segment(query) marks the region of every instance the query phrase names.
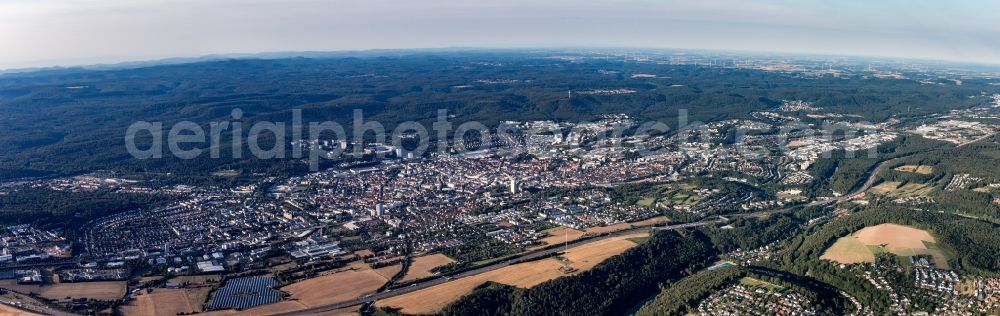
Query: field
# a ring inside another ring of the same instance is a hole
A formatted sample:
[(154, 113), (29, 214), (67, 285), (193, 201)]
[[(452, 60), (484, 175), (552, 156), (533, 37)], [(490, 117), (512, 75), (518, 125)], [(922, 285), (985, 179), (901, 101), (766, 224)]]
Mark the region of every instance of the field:
[(870, 189), (871, 192), (881, 195), (885, 195), (890, 197), (899, 198), (913, 197), (928, 196), (933, 190), (933, 186), (928, 184), (914, 183), (908, 183), (901, 186), (901, 182), (893, 182), (884, 182)]
[(402, 270), (401, 264), (396, 264), (388, 266), (382, 267), (374, 270), (377, 274), (381, 276), (387, 280), (390, 279), (397, 274)]
[(428, 277), (434, 274), (430, 271), (434, 268), (451, 263), (455, 261), (443, 254), (439, 254), (427, 255), (414, 258), (412, 263), (402, 281), (408, 281)]
[(148, 294), (144, 293), (137, 296), (135, 300), (122, 307), (122, 310), (125, 315), (175, 315), (178, 313), (190, 313), (195, 311), (189, 302), (188, 295), (184, 289), (173, 289), (159, 288)]
[(208, 286), (182, 289), (187, 296), (188, 302), (189, 304), (195, 312), (201, 312), (203, 308), (203, 304), (207, 301), (212, 290), (219, 285), (217, 281), (221, 279), (221, 275), (194, 275), (190, 276), (178, 276), (171, 279), (169, 281), (179, 285), (190, 284), (202, 284)]
[[(279, 288), (290, 295), (286, 300), (272, 304), (260, 306), (241, 311), (227, 310), (209, 312), (205, 315), (264, 315), (287, 312), (323, 305), (332, 304), (360, 297), (364, 295), (373, 293), (388, 280), (383, 274), (391, 276), (402, 268), (396, 265), (371, 270), (366, 264), (356, 263), (344, 268), (331, 270), (319, 276), (298, 282)], [(356, 307), (322, 313), (326, 315), (358, 315), (358, 307)]]
[(28, 293), (36, 293), (45, 298), (57, 300), (65, 299), (66, 297), (77, 298), (88, 298), (100, 300), (114, 300), (122, 298), (125, 294), (126, 288), (126, 283), (122, 281), (94, 282), (66, 283), (62, 283), (50, 285), (24, 285), (18, 284), (13, 280), (4, 280), (0, 282), (0, 288), (4, 288), (27, 294)]
[[(643, 237), (642, 234), (610, 238), (571, 248), (560, 257), (548, 258), (509, 266), (477, 275), (453, 280), (449, 282), (377, 302), (377, 306), (389, 306), (400, 308), (406, 313), (415, 314), (434, 313), (463, 296), (469, 293), (478, 286), (488, 281), (496, 282), (524, 288), (529, 288), (546, 281), (566, 275), (576, 274), (590, 269), (606, 259), (637, 245), (629, 238)], [(568, 274), (558, 270), (567, 266), (577, 270)]]
[(563, 227), (558, 227), (544, 231), (549, 235), (541, 240), (540, 241), (544, 244), (531, 249), (538, 249), (543, 248), (548, 245), (557, 244), (563, 244), (566, 240), (571, 241), (577, 240), (583, 236), (585, 232), (579, 230)]
[(308, 307), (335, 303), (359, 297), (373, 293), (388, 280), (373, 269), (357, 269), (355, 270), (345, 270), (309, 279), (291, 284), (281, 288), (280, 290), (290, 294), (289, 299)]
[(883, 182), (871, 188), (870, 191), (877, 194), (884, 195), (888, 194), (892, 192), (898, 188), (901, 184), (901, 182), (891, 181), (886, 181), (888, 182)]
[(776, 291), (784, 289), (784, 287), (779, 286), (772, 283), (749, 277), (745, 277), (741, 279), (740, 278), (739, 283), (748, 287), (763, 287), (768, 289), (771, 291)]
[(937, 267), (943, 269), (949, 268), (947, 255), (937, 245), (934, 237), (925, 231), (905, 226), (893, 224), (883, 224), (865, 228), (840, 239), (823, 254), (821, 258), (842, 263), (874, 262), (876, 253), (886, 252), (901, 256), (928, 255), (932, 256)]
[(9, 316), (18, 315), (22, 316), (27, 315), (40, 315), (35, 313), (34, 313), (23, 310), (10, 306), (4, 304), (0, 304), (0, 316)]
[(875, 255), (870, 251), (868, 247), (852, 236), (847, 236), (837, 240), (820, 258), (824, 259), (848, 264), (870, 262), (875, 262)]
[(924, 175), (928, 175), (933, 173), (933, 167), (926, 165), (904, 165), (896, 168), (894, 170), (902, 172), (915, 173)]

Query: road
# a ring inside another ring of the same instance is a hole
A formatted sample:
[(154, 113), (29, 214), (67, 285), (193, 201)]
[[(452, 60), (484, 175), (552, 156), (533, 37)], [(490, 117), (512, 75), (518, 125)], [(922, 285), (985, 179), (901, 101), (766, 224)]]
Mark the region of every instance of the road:
[(841, 201), (854, 198), (858, 196), (866, 191), (871, 188), (871, 187), (878, 178), (878, 176), (884, 169), (887, 165), (900, 158), (896, 158), (883, 161), (877, 165), (875, 169), (871, 173), (865, 183), (856, 191), (841, 197)]

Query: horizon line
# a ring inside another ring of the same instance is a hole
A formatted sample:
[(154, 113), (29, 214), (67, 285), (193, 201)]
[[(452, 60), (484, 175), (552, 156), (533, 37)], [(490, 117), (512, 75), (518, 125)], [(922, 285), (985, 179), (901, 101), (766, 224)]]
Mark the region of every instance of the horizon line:
[(125, 57), (117, 61), (99, 62), (62, 63), (58, 62), (42, 66), (0, 68), (0, 76), (10, 74), (21, 74), (53, 70), (72, 70), (76, 69), (100, 71), (105, 70), (130, 69), (129, 64), (133, 64), (137, 68), (174, 64), (176, 65), (229, 59), (234, 60), (259, 59), (263, 60), (301, 57), (302, 58), (324, 58), (320, 56), (294, 56), (298, 54), (336, 54), (421, 51), (459, 52), (472, 50), (491, 51), (507, 50), (512, 51), (537, 50), (568, 50), (601, 49), (650, 50), (686, 52), (708, 52), (751, 55), (755, 54), (784, 55), (802, 57), (817, 57), (863, 59), (888, 59), (892, 62), (916, 62), (972, 66), (1000, 67), (1000, 61), (994, 62), (959, 60), (944, 58), (888, 56), (883, 55), (849, 54), (829, 54), (806, 52), (776, 51), (738, 49), (725, 49), (635, 46), (514, 46), (510, 47), (490, 46), (447, 46), (443, 47), (378, 48), (330, 50), (304, 50), (212, 53), (199, 55), (160, 57)]

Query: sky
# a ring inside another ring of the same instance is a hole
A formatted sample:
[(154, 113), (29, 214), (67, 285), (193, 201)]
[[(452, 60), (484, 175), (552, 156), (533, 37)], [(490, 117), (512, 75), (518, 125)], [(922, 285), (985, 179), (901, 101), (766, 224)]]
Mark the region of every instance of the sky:
[(353, 1), (329, 0), (0, 0), (0, 69), (49, 66), (65, 66), (237, 53), (417, 48), (477, 47), (490, 48), (566, 47), (625, 47), (730, 50), (912, 58), (1000, 64), (1000, 1), (852, 0), (751, 1), (747, 0), (576, 0), (363, 0)]

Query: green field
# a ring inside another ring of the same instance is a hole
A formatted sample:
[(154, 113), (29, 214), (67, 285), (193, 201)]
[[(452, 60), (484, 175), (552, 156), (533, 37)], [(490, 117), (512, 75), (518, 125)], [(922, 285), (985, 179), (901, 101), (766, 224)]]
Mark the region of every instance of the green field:
[(740, 278), (739, 283), (748, 287), (761, 287), (766, 288), (770, 291), (777, 291), (782, 290), (785, 288), (772, 283), (749, 277), (745, 277), (741, 279)]

